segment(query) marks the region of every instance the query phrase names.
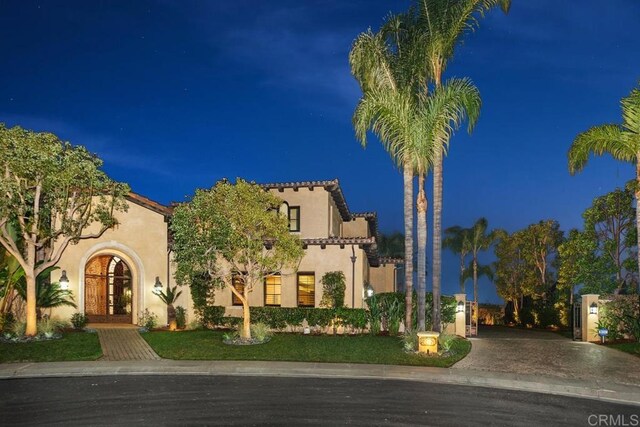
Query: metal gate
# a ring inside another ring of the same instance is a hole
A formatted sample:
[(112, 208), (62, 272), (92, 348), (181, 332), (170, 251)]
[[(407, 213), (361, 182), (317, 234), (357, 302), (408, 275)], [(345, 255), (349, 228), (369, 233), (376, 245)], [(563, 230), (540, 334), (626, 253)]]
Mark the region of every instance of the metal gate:
[(581, 313), (582, 306), (581, 302), (575, 302), (572, 308), (572, 312), (573, 340), (582, 340), (582, 323), (581, 325), (582, 317), (582, 311)]
[(465, 333), (465, 337), (472, 337), (477, 336), (478, 330), (478, 317), (477, 302), (471, 301), (466, 301), (465, 320), (465, 326), (466, 324)]

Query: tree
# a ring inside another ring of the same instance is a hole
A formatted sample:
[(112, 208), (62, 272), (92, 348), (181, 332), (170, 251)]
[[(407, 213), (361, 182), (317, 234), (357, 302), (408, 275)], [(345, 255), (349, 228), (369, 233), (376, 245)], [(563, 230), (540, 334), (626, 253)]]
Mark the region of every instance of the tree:
[(479, 271), (478, 257), (480, 252), (487, 250), (499, 239), (505, 235), (504, 230), (493, 230), (487, 234), (488, 222), (486, 218), (479, 218), (469, 230), (469, 250), (472, 256), (472, 272), (474, 296), (474, 301), (478, 303), (478, 277), (480, 273), (489, 277), (491, 273), (487, 272), (486, 267), (483, 267), (483, 271)]
[(573, 229), (569, 231), (567, 239), (558, 247), (558, 287), (569, 291), (569, 303), (573, 304), (573, 299), (577, 286), (582, 286), (581, 293), (609, 294), (616, 288), (616, 283), (612, 278), (614, 271), (604, 257), (598, 256), (596, 252), (598, 245), (595, 238), (594, 233)]
[(596, 251), (598, 255), (605, 258), (603, 262), (610, 265), (610, 270), (615, 271), (616, 294), (635, 289), (634, 285), (637, 279), (637, 274), (633, 274), (632, 270), (637, 271), (637, 267), (633, 261), (635, 256), (637, 236), (634, 221), (636, 217), (636, 213), (633, 207), (633, 193), (628, 189), (616, 189), (614, 191), (594, 199), (592, 205), (583, 213), (585, 232), (594, 238), (597, 247)]
[(551, 220), (547, 220), (532, 224), (518, 232), (520, 235), (521, 253), (528, 269), (523, 281), (523, 287), (526, 291), (526, 295), (537, 297), (546, 298), (547, 294), (555, 283), (555, 277), (553, 267), (558, 248), (563, 240), (563, 233), (559, 228), (557, 221)]
[(405, 258), (404, 238), (405, 239), (404, 235), (400, 232), (394, 232), (396, 233), (388, 234), (380, 233), (379, 236), (378, 243), (377, 241), (378, 252), (381, 257), (400, 258)]
[[(366, 145), (366, 132), (371, 128), (386, 145), (394, 157), (400, 160), (405, 174), (405, 233), (412, 233), (413, 213), (411, 203), (406, 200), (411, 197), (413, 170), (418, 175), (417, 222), (418, 252), (418, 330), (425, 330), (424, 303), (426, 288), (426, 220), (427, 202), (424, 189), (425, 176), (432, 163), (433, 145), (447, 144), (452, 134), (467, 119), (470, 132), (479, 114), (480, 98), (477, 89), (468, 79), (452, 79), (442, 86), (429, 93), (425, 77), (415, 72), (416, 64), (421, 64), (412, 53), (422, 46), (423, 40), (402, 28), (401, 21), (392, 17), (384, 30), (377, 34), (365, 33), (357, 39), (352, 52), (352, 69), (360, 82), (364, 95), (354, 115), (354, 123), (358, 137)], [(412, 264), (410, 277), (406, 270), (410, 263), (405, 258), (405, 272), (407, 283), (406, 307), (411, 307), (412, 289)], [(373, 69), (367, 68), (365, 72), (358, 68), (363, 63), (371, 65), (371, 58), (361, 59), (364, 53), (371, 55), (380, 55), (382, 59), (375, 61)], [(408, 330), (411, 325), (410, 310), (405, 312), (405, 320)], [(410, 252), (414, 243), (405, 239), (405, 253)], [(380, 75), (386, 76), (383, 84), (375, 83)], [(435, 318), (438, 322), (434, 324), (436, 331), (440, 329), (439, 314)], [(386, 35), (395, 43), (393, 47), (388, 47)], [(434, 311), (439, 313), (439, 304), (435, 304)], [(415, 86), (421, 80), (423, 84)]]
[[(62, 289), (58, 282), (49, 283), (50, 272), (58, 267), (51, 267), (39, 274), (36, 280), (36, 311), (38, 320), (42, 319), (42, 310), (63, 306), (77, 308), (71, 291)], [(26, 302), (26, 282), (24, 273), (15, 285), (15, 289), (21, 298)]]
[[(421, 52), (415, 55), (422, 63), (417, 68), (423, 68), (427, 71), (420, 71), (420, 75), (426, 75), (433, 83), (437, 91), (442, 85), (443, 75), (449, 60), (452, 58), (455, 46), (459, 43), (465, 32), (475, 29), (479, 24), (478, 18), (483, 16), (488, 11), (499, 5), (506, 14), (510, 6), (511, 0), (421, 0), (416, 2), (416, 7), (404, 16), (405, 22), (419, 34), (419, 39), (424, 41)], [(441, 269), (442, 232), (441, 228), (442, 208), (442, 169), (443, 157), (447, 150), (450, 134), (447, 139), (438, 144), (433, 144), (431, 160), (433, 165), (433, 265), (432, 272), (434, 301), (433, 310), (433, 323), (439, 330), (440, 320)]]
[[(123, 197), (129, 192), (128, 186), (111, 180), (101, 169), (102, 161), (81, 146), (73, 146), (50, 133), (38, 133), (17, 127), (7, 128), (0, 123), (0, 243), (19, 263), (25, 271), (26, 281), (26, 335), (33, 336), (37, 334), (36, 291), (36, 278), (43, 272), (57, 263), (68, 246), (81, 240), (100, 237), (105, 231), (118, 224), (114, 213), (128, 209)], [(17, 227), (18, 241), (10, 231), (11, 227)]]
[[(390, 48), (389, 33), (385, 31), (374, 33), (370, 30), (361, 34), (357, 37), (349, 54), (351, 72), (358, 82), (363, 94), (354, 112), (353, 123), (357, 138), (365, 148), (367, 144), (367, 132), (371, 129), (389, 153), (396, 165), (403, 170), (404, 205), (405, 267), (405, 328), (409, 331), (412, 327), (411, 311), (413, 290), (413, 181), (415, 166), (414, 160), (409, 157), (410, 152), (408, 145), (414, 143), (415, 139), (411, 137), (413, 118), (415, 111), (412, 92), (421, 79), (414, 73), (408, 72), (416, 61), (412, 48), (416, 45), (412, 43), (401, 44), (412, 35), (395, 39), (396, 49)], [(398, 20), (391, 17), (388, 21), (397, 24)]]
[(494, 248), (497, 259), (495, 263), (495, 283), (498, 295), (507, 302), (511, 302), (514, 305), (515, 321), (519, 321), (520, 310), (523, 304), (523, 298), (525, 293), (522, 287), (528, 266), (522, 253), (522, 233), (517, 232), (510, 235), (505, 235), (497, 244)]
[[(240, 333), (241, 339), (251, 340), (250, 324), (249, 295), (257, 286), (262, 285), (267, 277), (283, 273), (284, 269), (297, 266), (304, 253), (300, 239), (289, 232), (288, 219), (279, 213), (280, 199), (255, 184), (238, 179), (235, 185), (225, 180), (219, 182), (209, 190), (197, 190), (191, 201), (179, 205), (175, 208), (171, 228), (174, 238), (173, 248), (177, 265), (176, 280), (182, 284), (188, 284), (197, 276), (199, 281), (208, 276), (218, 287), (227, 287), (243, 304), (243, 325)], [(241, 292), (233, 285), (233, 277), (238, 277), (244, 286)]]
[[(636, 170), (636, 183), (634, 190), (636, 201), (636, 246), (640, 246), (640, 107), (640, 82), (637, 87), (633, 89), (629, 95), (621, 100), (623, 124), (608, 124), (593, 127), (577, 136), (571, 145), (568, 155), (568, 164), (570, 173), (574, 174), (582, 170), (586, 164), (591, 153), (599, 155), (609, 152), (615, 159), (635, 164)], [(640, 265), (640, 250), (637, 254), (637, 265)], [(640, 293), (640, 282), (638, 292)]]
[(442, 244), (444, 248), (448, 249), (459, 256), (460, 266), (459, 280), (460, 290), (461, 293), (465, 293), (465, 284), (466, 278), (465, 274), (466, 270), (465, 263), (466, 257), (470, 251), (469, 229), (458, 226), (453, 226), (444, 230), (445, 237)]

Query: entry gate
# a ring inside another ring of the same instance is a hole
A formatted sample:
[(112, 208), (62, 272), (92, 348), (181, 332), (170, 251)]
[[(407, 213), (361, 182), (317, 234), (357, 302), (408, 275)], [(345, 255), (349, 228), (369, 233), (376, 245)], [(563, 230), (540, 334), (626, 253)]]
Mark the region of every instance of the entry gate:
[(471, 301), (466, 301), (465, 320), (465, 326), (466, 324), (465, 332), (465, 336), (470, 337), (477, 336), (478, 330), (478, 317), (477, 302)]
[(582, 317), (582, 306), (581, 302), (575, 302), (572, 308), (572, 312), (573, 340), (582, 340), (582, 323), (581, 325)]

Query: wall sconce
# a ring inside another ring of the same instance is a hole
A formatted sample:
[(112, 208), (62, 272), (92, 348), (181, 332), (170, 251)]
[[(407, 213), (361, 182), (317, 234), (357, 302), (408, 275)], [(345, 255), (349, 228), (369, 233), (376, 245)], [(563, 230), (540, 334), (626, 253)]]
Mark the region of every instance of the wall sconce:
[(456, 312), (459, 313), (464, 313), (465, 311), (465, 305), (463, 301), (458, 301), (457, 306)]
[(374, 290), (372, 286), (368, 283), (367, 283), (364, 288), (365, 296), (367, 298), (371, 298), (374, 294)]
[(155, 281), (155, 283), (152, 291), (155, 295), (159, 295), (162, 291), (163, 286), (159, 278), (159, 276), (156, 276)]
[(59, 281), (59, 285), (61, 290), (68, 290), (69, 288), (69, 280), (66, 274), (66, 270), (63, 270)]
[(589, 307), (589, 314), (598, 314), (598, 307), (597, 303), (593, 302)]

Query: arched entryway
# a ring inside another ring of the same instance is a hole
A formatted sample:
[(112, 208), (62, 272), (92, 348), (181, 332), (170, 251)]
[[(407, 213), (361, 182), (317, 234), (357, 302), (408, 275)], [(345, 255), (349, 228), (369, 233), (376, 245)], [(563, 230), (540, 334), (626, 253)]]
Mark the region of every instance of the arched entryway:
[(130, 266), (122, 259), (114, 255), (105, 254), (92, 257), (86, 264), (84, 272), (84, 308), (90, 322), (102, 322), (132, 323), (133, 299), (132, 276)]

